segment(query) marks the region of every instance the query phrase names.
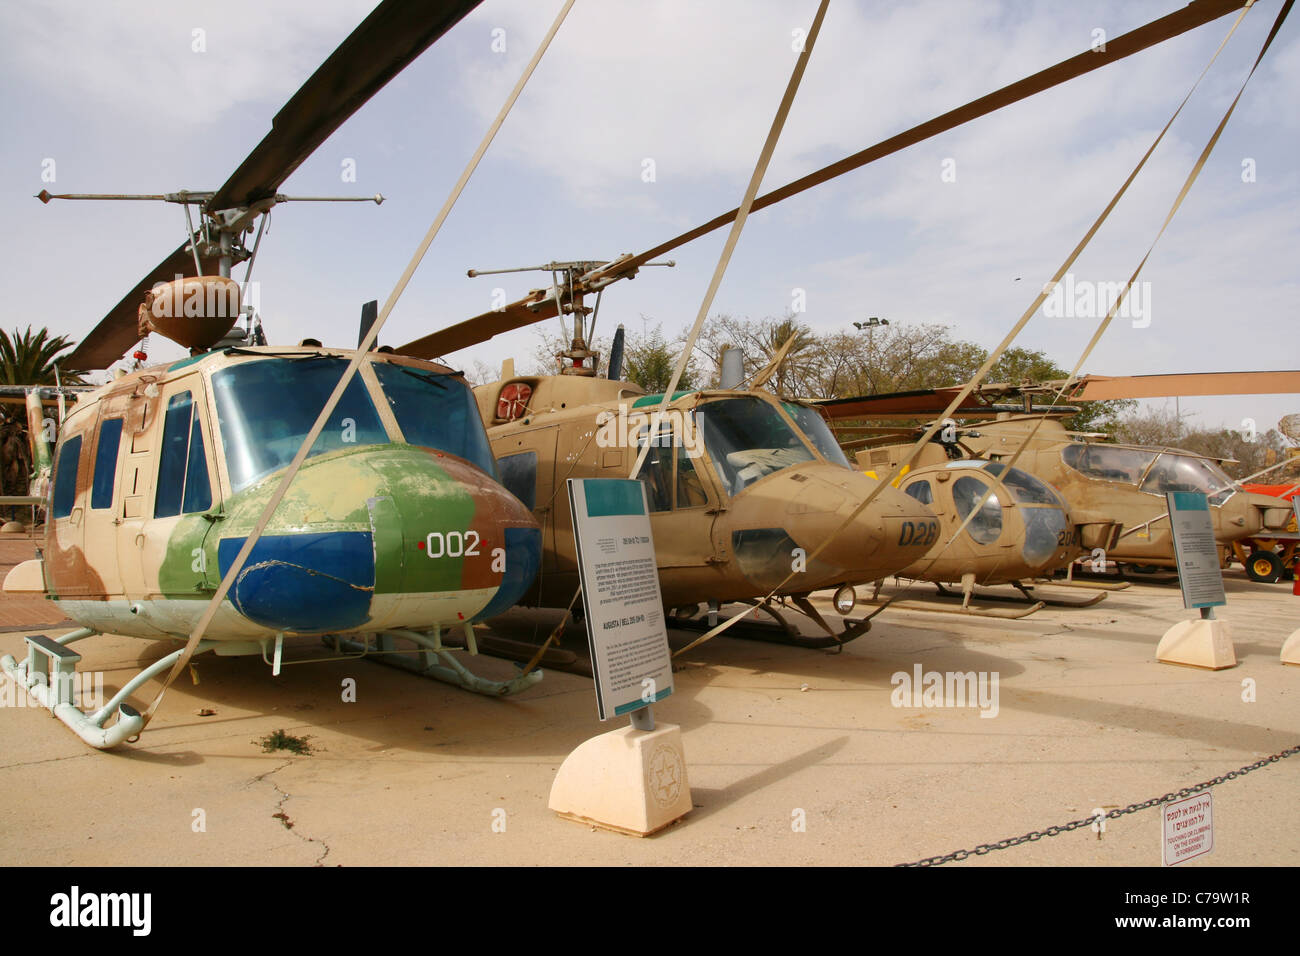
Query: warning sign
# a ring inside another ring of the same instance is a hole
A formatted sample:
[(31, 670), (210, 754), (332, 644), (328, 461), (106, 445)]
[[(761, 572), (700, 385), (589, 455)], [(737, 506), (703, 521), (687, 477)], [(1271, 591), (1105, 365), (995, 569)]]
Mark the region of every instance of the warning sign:
[(1212, 796), (1209, 790), (1183, 799), (1169, 802), (1163, 805), (1162, 861), (1164, 866), (1172, 866), (1209, 853), (1213, 850)]

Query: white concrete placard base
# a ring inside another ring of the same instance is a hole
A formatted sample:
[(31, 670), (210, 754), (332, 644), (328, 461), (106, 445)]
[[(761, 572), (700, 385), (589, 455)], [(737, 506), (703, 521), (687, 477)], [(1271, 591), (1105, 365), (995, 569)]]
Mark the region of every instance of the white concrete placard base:
[(1288, 638), (1284, 643), (1281, 650), (1280, 659), (1283, 664), (1287, 664), (1300, 665), (1300, 629), (1296, 629)]
[(679, 726), (660, 723), (652, 732), (626, 727), (594, 737), (581, 744), (564, 760), (553, 783), (548, 806), (562, 817), (631, 835), (645, 836), (664, 828), (689, 812), (692, 807)]
[(1156, 654), (1158, 661), (1217, 670), (1233, 667), (1238, 663), (1228, 622), (1220, 619), (1193, 619), (1179, 622), (1166, 631), (1158, 645)]

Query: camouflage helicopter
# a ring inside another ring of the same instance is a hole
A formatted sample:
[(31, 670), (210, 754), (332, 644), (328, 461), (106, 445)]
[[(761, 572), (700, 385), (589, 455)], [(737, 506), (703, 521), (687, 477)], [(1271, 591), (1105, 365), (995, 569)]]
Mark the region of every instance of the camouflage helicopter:
[[(43, 555), (18, 565), (5, 579), (5, 593), (39, 593), (51, 598), (80, 628), (56, 640), (30, 636), (24, 663), (6, 654), (0, 665), (93, 747), (110, 748), (137, 734), (145, 719), (126, 701), (136, 689), (177, 662), (184, 648), (145, 668), (94, 714), (84, 714), (70, 702), (67, 684), (79, 655), (68, 645), (102, 633), (185, 642), (356, 351), (326, 348), (311, 340), (290, 348), (260, 344), (255, 320), (231, 333), (243, 311), (231, 264), (254, 255), (241, 242), (256, 217), (283, 199), (275, 190), (301, 161), (361, 104), (475, 5), (469, 2), (426, 5), (390, 0), (377, 8), (304, 85), (261, 144), (219, 191), (173, 195), (170, 200), (203, 207), (203, 225), (108, 314), (68, 360), (77, 369), (107, 365), (148, 332), (157, 332), (192, 350), (189, 358), (124, 374), (83, 397), (63, 420), (55, 451)], [(279, 673), (286, 637), (354, 639), (359, 653), (395, 651), (395, 638), (416, 644), (419, 672), (488, 694), (512, 693), (537, 681), (540, 670), (501, 683), (476, 676), (443, 648), (444, 631), (476, 649), (471, 623), (512, 606), (532, 581), (540, 559), (540, 530), (528, 510), (502, 487), (473, 395), (460, 373), (438, 363), (369, 351), (197, 648), (223, 655), (259, 654)]]
[[(783, 637), (803, 646), (835, 646), (866, 632), (867, 622), (850, 622), (837, 634), (808, 598), (812, 591), (835, 588), (834, 605), (843, 616), (852, 612), (856, 598), (853, 586), (895, 572), (922, 555), (939, 528), (928, 506), (889, 487), (811, 562), (801, 559), (835, 531), (878, 482), (854, 472), (819, 412), (808, 404), (780, 400), (762, 387), (763, 374), (746, 390), (737, 377), (719, 388), (674, 393), (652, 441), (650, 416), (663, 398), (620, 379), (622, 338), (617, 334), (607, 378), (598, 376), (599, 355), (586, 347), (597, 315), (576, 296), (561, 303), (574, 316), (571, 346), (557, 356), (558, 375), (515, 375), (510, 362), (499, 381), (474, 388), (504, 485), (531, 508), (543, 528), (543, 560), (536, 582), (521, 603), (565, 608), (578, 586), (576, 552), (564, 479), (582, 477), (627, 477), (643, 444), (651, 446), (636, 476), (646, 484), (663, 598), (677, 625), (690, 626), (703, 603), (712, 622), (723, 602), (752, 602), (780, 624)], [(825, 632), (826, 637), (806, 638), (786, 623), (768, 596), (774, 589)], [(542, 267), (566, 277), (556, 288), (573, 288), (579, 275), (599, 267), (598, 262), (565, 262)], [(402, 346), (404, 355), (439, 351), (437, 333), (417, 345)]]
[[(1209, 373), (1177, 376), (1085, 377), (1073, 383), (1060, 382), (1029, 386), (988, 385), (955, 412), (975, 423), (942, 428), (917, 460), (919, 466), (968, 459), (1005, 463), (1018, 453), (1016, 466), (1058, 490), (1076, 523), (1096, 530), (1079, 538), (1092, 566), (1106, 563), (1173, 568), (1175, 564), (1164, 498), (1166, 490), (1197, 491), (1207, 494), (1218, 543), (1225, 546), (1266, 529), (1284, 529), (1291, 513), (1273, 498), (1244, 491), (1224, 473), (1216, 460), (1178, 449), (1117, 444), (1098, 440), (1106, 436), (1067, 432), (1060, 419), (1078, 410), (1064, 405), (1035, 414), (1031, 396), (1049, 391), (1064, 392), (1074, 401), (1124, 397), (1153, 397), (1163, 394), (1228, 394), (1281, 386), (1261, 384), (1263, 375), (1286, 376), (1293, 387), (1296, 373)], [(830, 401), (822, 405), (833, 420), (918, 417), (941, 410), (946, 389)], [(900, 459), (910, 445), (898, 443), (908, 429), (886, 430), (858, 458), (878, 468)], [(1020, 396), (1023, 406), (995, 404), (988, 400)]]

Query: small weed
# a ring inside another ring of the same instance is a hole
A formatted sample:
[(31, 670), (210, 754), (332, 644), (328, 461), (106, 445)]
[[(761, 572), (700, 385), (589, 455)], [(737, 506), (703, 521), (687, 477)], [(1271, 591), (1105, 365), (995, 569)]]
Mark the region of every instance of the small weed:
[(307, 737), (298, 737), (288, 734), (282, 729), (278, 729), (262, 738), (260, 742), (264, 752), (270, 753), (275, 751), (282, 750), (301, 755), (309, 755), (312, 751)]

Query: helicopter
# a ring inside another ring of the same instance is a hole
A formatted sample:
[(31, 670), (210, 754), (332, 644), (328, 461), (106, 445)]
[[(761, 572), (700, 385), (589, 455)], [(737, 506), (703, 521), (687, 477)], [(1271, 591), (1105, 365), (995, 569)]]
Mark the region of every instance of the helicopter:
[[(932, 507), (940, 521), (941, 533), (924, 557), (894, 576), (935, 583), (940, 596), (949, 596), (943, 584), (961, 584), (961, 611), (997, 617), (1022, 617), (1045, 606), (1083, 607), (1104, 599), (1104, 590), (1082, 602), (1044, 596), (1026, 582), (1050, 575), (1096, 547), (1112, 547), (1121, 530), (1116, 522), (1075, 522), (1064, 499), (1055, 488), (1024, 470), (996, 461), (960, 458), (909, 470), (897, 481), (901, 491)], [(975, 586), (992, 586), (1011, 584), (1024, 596), (1028, 607), (1015, 613), (972, 607)], [(877, 580), (873, 600), (878, 599), (883, 580)], [(875, 471), (864, 467), (865, 474), (874, 477)], [(905, 606), (891, 599), (891, 606)]]
[[(1085, 398), (1089, 376), (1074, 382), (1041, 383), (1037, 385), (988, 385), (956, 411), (959, 416), (977, 420), (961, 427), (949, 422), (917, 459), (918, 467), (971, 459), (1004, 463), (1019, 453), (1015, 466), (1053, 487), (1063, 497), (1075, 522), (1097, 529), (1079, 542), (1087, 553), (1085, 567), (1101, 567), (1106, 563), (1175, 568), (1172, 539), (1163, 502), (1166, 490), (1197, 491), (1207, 494), (1217, 542), (1225, 547), (1267, 529), (1284, 529), (1291, 513), (1274, 498), (1245, 492), (1225, 474), (1216, 460), (1175, 448), (1126, 445), (1100, 440), (1105, 435), (1070, 433), (1060, 419), (1078, 411), (1070, 405), (1036, 409), (1031, 396), (1051, 390), (1072, 394), (1074, 400), (1090, 400), (1100, 394), (1096, 388)], [(833, 420), (918, 417), (941, 410), (948, 390), (922, 390), (913, 392), (826, 401), (822, 406)], [(880, 468), (898, 460), (911, 445), (897, 442), (911, 431), (884, 429), (859, 456), (859, 461)], [(1108, 377), (1105, 397), (1120, 397), (1133, 392), (1144, 398), (1161, 376), (1133, 376), (1123, 380)], [(987, 401), (1013, 395), (1022, 397), (1022, 408)], [(1200, 389), (1214, 387), (1211, 373), (1198, 377)]]
[[(920, 556), (939, 529), (934, 515), (920, 502), (889, 487), (810, 563), (802, 558), (833, 533), (878, 482), (854, 472), (819, 412), (808, 404), (781, 400), (761, 387), (743, 388), (736, 379), (717, 389), (683, 390), (673, 394), (653, 440), (651, 414), (663, 398), (621, 378), (622, 333), (616, 334), (607, 378), (597, 375), (599, 355), (586, 347), (599, 310), (587, 310), (579, 296), (561, 303), (574, 317), (570, 345), (556, 356), (558, 375), (515, 375), (509, 362), (500, 380), (474, 389), (505, 486), (529, 506), (543, 527), (543, 560), (536, 582), (520, 603), (548, 607), (566, 607), (578, 584), (576, 549), (564, 479), (590, 477), (627, 477), (642, 445), (650, 446), (635, 477), (646, 484), (662, 596), (676, 626), (691, 626), (703, 603), (713, 624), (721, 603), (752, 602), (778, 622), (780, 639), (809, 648), (836, 646), (865, 633), (869, 624), (849, 621), (838, 634), (809, 600), (810, 592), (833, 588), (835, 609), (846, 617), (856, 604), (854, 585), (896, 571)], [(809, 639), (787, 624), (773, 599), (787, 599), (825, 633)], [(561, 276), (566, 289), (599, 262), (549, 263), (544, 269)]]
[(279, 674), (287, 637), (327, 638), (340, 651), (395, 653), (397, 639), (416, 644), (418, 672), (490, 695), (512, 694), (537, 682), (540, 670), (496, 682), (471, 673), (442, 644), (443, 632), (475, 654), (474, 622), (512, 606), (530, 584), (540, 562), (540, 529), (527, 509), (501, 485), (471, 390), (460, 373), (440, 364), (391, 354), (325, 347), (311, 340), (294, 347), (267, 346), (252, 313), (244, 311), (230, 267), (257, 254), (243, 243), (257, 217), (279, 202), (278, 186), (329, 133), (475, 5), (469, 2), (426, 5), (390, 0), (380, 4), (291, 99), (271, 131), (220, 190), (166, 194), (163, 200), (202, 207), (202, 224), (100, 322), (67, 359), (72, 368), (103, 367), (152, 331), (190, 349), (191, 357), (123, 374), (83, 396), (63, 419), (54, 451), (43, 554), (14, 568), (4, 581), (5, 593), (44, 594), (80, 627), (58, 639), (29, 636), (27, 660), (0, 659), (2, 669), (93, 747), (109, 749), (136, 735), (146, 720), (126, 701), (133, 692), (181, 658), (183, 648), (144, 668), (98, 711), (85, 715), (70, 702), (68, 684), (79, 656), (69, 645), (104, 633), (185, 643), (350, 360), (360, 359), (359, 370), (218, 611), (197, 650), (224, 655), (259, 655)]
[[(183, 191), (149, 197), (182, 205), (187, 213), (193, 205), (201, 208), (200, 228), (189, 226), (187, 239), (121, 301), (106, 320), (83, 341), (68, 364), (100, 368), (123, 353), (140, 335), (138, 304), (145, 292), (174, 276), (207, 277), (215, 267), (220, 278), (228, 278), (234, 263), (255, 258), (265, 219), (250, 250), (246, 242), (255, 222), (275, 205), (293, 199), (276, 191), (286, 178), (323, 139), (391, 77), (473, 7), (473, 3), (414, 4), (385, 0), (281, 111), (270, 134), (220, 189), (210, 192)], [(1015, 86), (945, 116), (942, 123), (920, 127), (890, 141), (890, 147), (869, 149), (800, 181), (799, 189), (843, 172), (953, 126), (1146, 47), (1223, 14), (1230, 6), (1225, 2), (1203, 0), (1188, 11), (1180, 11), (1115, 40), (1110, 51), (1087, 52)], [(213, 365), (194, 371), (204, 377), (204, 407), (191, 394), (184, 466), (180, 469), (182, 507), (189, 484), (190, 450), (200, 448), (194, 437), (197, 431), (208, 466), (209, 494), (226, 495), (229, 475), (223, 475), (224, 461), (216, 455), (221, 423), (214, 394), (207, 390), (210, 382), (223, 371), (214, 358)], [(243, 337), (243, 344), (228, 343), (217, 353), (227, 358), (242, 354), (247, 365), (268, 364), (280, 359), (298, 360), (300, 354), (287, 349), (282, 356), (260, 351), (255, 328), (250, 328)], [(56, 646), (33, 647), (28, 661), (62, 675), (74, 655), (66, 653), (68, 642), (91, 635), (74, 632)], [(170, 385), (186, 367), (169, 366), (163, 370), (142, 369), (134, 384), (148, 400), (154, 399), (149, 390)], [(17, 568), (12, 576), (18, 590), (45, 585), (45, 565), (43, 561)], [(130, 736), (135, 717), (125, 702), (126, 688), (106, 709), (115, 707), (120, 719), (112, 731), (117, 742)], [(637, 263), (623, 260), (611, 271), (608, 264), (582, 277), (589, 286), (631, 275)], [(154, 409), (163, 419), (161, 434), (156, 418), (152, 427), (142, 419), (142, 442), (168, 445), (166, 421), (173, 409)], [(73, 481), (71, 522), (78, 502), (95, 493), (90, 467)], [(112, 745), (100, 731), (109, 714), (100, 713), (80, 727), (96, 745)], [(354, 352), (325, 350), (322, 346), (303, 345), (321, 355), (301, 358), (304, 363), (358, 358)], [(368, 381), (381, 373), (362, 371), (368, 402), (392, 401), (385, 388), (376, 393)], [(265, 656), (268, 650), (266, 642), (232, 640), (231, 648), (252, 652), (254, 643)], [(415, 371), (438, 378), (450, 367), (434, 363), (434, 367), (410, 366)], [(202, 468), (195, 465), (193, 493), (202, 497)], [(192, 562), (207, 562), (207, 534), (198, 555), (191, 549)], [(55, 486), (63, 464), (62, 447), (55, 454)], [(43, 190), (40, 198), (44, 201), (60, 198), (102, 198), (67, 195), (56, 197)], [(67, 459), (80, 467), (83, 456), (90, 455), (84, 448)], [(66, 715), (57, 693), (50, 697), (52, 709)], [(390, 430), (385, 423), (384, 435), (391, 440), (404, 432), (400, 427)], [(85, 403), (88, 409), (110, 394), (113, 382), (92, 402)], [(393, 364), (387, 360), (363, 356), (366, 365)], [(498, 318), (509, 324), (516, 316), (507, 308)], [(443, 556), (449, 554), (450, 544), (445, 535), (440, 541)], [(282, 644), (278, 633), (273, 643), (277, 662)], [(177, 422), (185, 413), (183, 400), (176, 406)], [(84, 414), (79, 429), (91, 428), (89, 417)], [(217, 525), (226, 518), (214, 516), (202, 519)], [(770, 193), (754, 205), (775, 202)], [(462, 534), (456, 547), (464, 549), (467, 535)], [(99, 441), (97, 433), (82, 446)], [(700, 228), (718, 228), (720, 220)], [(179, 445), (180, 430), (170, 436)], [(156, 375), (153, 381), (145, 382), (143, 376)], [(386, 420), (381, 402), (376, 409)], [(426, 548), (433, 550), (431, 540), (425, 539)], [(29, 667), (27, 677), (39, 676)], [(352, 196), (349, 201), (371, 201)], [(473, 633), (465, 630), (467, 644)], [(197, 365), (206, 360), (196, 354)], [(210, 573), (204, 568), (190, 573)], [(452, 327), (453, 335), (464, 326)], [(146, 679), (142, 674), (133, 685)], [(125, 521), (126, 499), (122, 502)], [(336, 423), (347, 428), (346, 420)]]
[[(599, 297), (607, 286), (621, 279), (631, 279), (654, 258), (728, 224), (735, 223), (727, 248), (733, 247), (737, 231), (750, 211), (761, 209), (824, 182), (1101, 65), (1096, 58), (1087, 54), (1075, 57), (858, 152), (758, 197), (763, 160), (752, 181), (744, 204), (638, 255), (626, 254), (605, 262), (595, 261), (543, 267), (552, 273), (551, 287), (532, 290), (526, 297), (428, 334), (398, 348), (399, 353), (426, 358), (444, 356), (548, 317), (586, 311), (581, 297), (594, 292)], [(513, 380), (504, 374), (497, 391), (480, 392), (481, 406), (493, 426), (508, 426), (517, 417), (519, 429), (527, 429), (546, 414), (561, 415), (584, 400), (583, 392), (571, 386), (551, 388), (551, 382)], [(1132, 32), (1092, 52), (1107, 56), (1125, 56), (1226, 13), (1231, 8), (1202, 1)], [(545, 475), (549, 461), (566, 464), (571, 475), (587, 451), (569, 445), (558, 446), (536, 449), (523, 466), (537, 469), (517, 487), (521, 493)], [(571, 348), (559, 355), (561, 374), (595, 375), (585, 364), (587, 350), (576, 313)], [(677, 405), (686, 395), (660, 396), (660, 413), (674, 410), (684, 432), (687, 422), (695, 424), (694, 408)], [(844, 525), (889, 489), (877, 482), (848, 512)], [(655, 456), (655, 464), (666, 471), (666, 488), (682, 468), (680, 454)], [(725, 253), (695, 325), (697, 331), (730, 253)], [(599, 425), (594, 416), (568, 440), (591, 440)], [(677, 432), (671, 429), (665, 434), (646, 435), (647, 445), (675, 444)], [(628, 393), (617, 390), (594, 392), (609, 401), (623, 401)], [(552, 530), (549, 544), (559, 550), (561, 530)], [(743, 451), (785, 451), (751, 443)], [(533, 497), (534, 506), (548, 510), (553, 503)], [(710, 555), (715, 563), (727, 556), (719, 549)], [(779, 127), (774, 127), (766, 147), (767, 155)], [(680, 489), (667, 496), (675, 508)], [(787, 108), (794, 90), (791, 86), (781, 109)], [(921, 547), (910, 539), (899, 541), (903, 545)], [(836, 593), (849, 603), (845, 587)], [(780, 456), (770, 455), (769, 461), (781, 465)], [(612, 463), (619, 452), (606, 451)], [(716, 477), (725, 478), (726, 467), (721, 467)], [(555, 274), (565, 272), (565, 282), (559, 282)], [(496, 453), (504, 457), (505, 449), (497, 444)], [(516, 438), (516, 449), (523, 449), (522, 439)], [(549, 480), (562, 477), (556, 469)], [(829, 546), (825, 543), (816, 546), (819, 552)]]

